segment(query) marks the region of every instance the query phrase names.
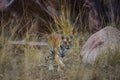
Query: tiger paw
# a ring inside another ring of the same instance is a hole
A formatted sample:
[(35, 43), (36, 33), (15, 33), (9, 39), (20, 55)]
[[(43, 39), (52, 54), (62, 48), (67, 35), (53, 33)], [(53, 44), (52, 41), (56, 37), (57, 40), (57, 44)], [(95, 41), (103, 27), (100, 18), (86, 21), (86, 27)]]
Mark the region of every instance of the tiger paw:
[(54, 70), (54, 69), (53, 65), (49, 65), (49, 70)]
[(62, 69), (65, 69), (65, 64), (62, 64)]
[(58, 66), (58, 71), (64, 71), (65, 69), (65, 65), (63, 64), (60, 66)]

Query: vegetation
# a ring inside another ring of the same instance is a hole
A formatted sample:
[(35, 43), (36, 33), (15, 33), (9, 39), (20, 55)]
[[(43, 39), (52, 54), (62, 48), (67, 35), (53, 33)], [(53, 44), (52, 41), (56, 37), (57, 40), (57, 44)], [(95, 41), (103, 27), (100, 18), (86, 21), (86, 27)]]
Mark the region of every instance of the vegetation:
[[(49, 71), (48, 68), (48, 56), (49, 48), (46, 46), (37, 46), (31, 45), (31, 46), (26, 44), (20, 45), (21, 44), (16, 45), (10, 44), (11, 39), (12, 40), (17, 41), (15, 40), (20, 40), (20, 37), (17, 33), (16, 35), (17, 25), (21, 25), (20, 24), (14, 25), (14, 21), (11, 20), (13, 19), (8, 19), (8, 21), (7, 23), (3, 23), (5, 22), (1, 20), (0, 31), (0, 80), (120, 80), (120, 56), (119, 52), (120, 53), (119, 49), (114, 50), (116, 51), (111, 51), (111, 50), (102, 55), (101, 54), (93, 67), (93, 65), (83, 64), (80, 58), (80, 51), (83, 45), (91, 34), (92, 33), (86, 32), (88, 31), (82, 32), (82, 31), (78, 33), (74, 39), (74, 43), (73, 47), (67, 54), (64, 59), (64, 63), (66, 64), (66, 69), (62, 72), (58, 72), (56, 63), (54, 63), (55, 69), (54, 71)], [(26, 32), (22, 37), (23, 37), (22, 41), (25, 42), (33, 41), (44, 40), (43, 36), (42, 38), (39, 38), (37, 34), (34, 34), (33, 30), (32, 32), (34, 25), (35, 27), (34, 20), (30, 21), (31, 23), (32, 21), (32, 26), (29, 30), (28, 28)], [(59, 26), (63, 25), (64, 26), (69, 26), (67, 25), (68, 23), (71, 28), (71, 22), (70, 24), (67, 20), (66, 22), (66, 18), (70, 18), (69, 11), (65, 13), (68, 13), (67, 17), (65, 16), (67, 15), (62, 14), (62, 18), (61, 22), (56, 21), (59, 20), (58, 17), (54, 16), (54, 25), (56, 26), (57, 30), (60, 30)], [(49, 28), (53, 29), (53, 23), (50, 23)], [(63, 29), (61, 30), (67, 31), (68, 27), (63, 27)], [(81, 15), (83, 14), (79, 14), (79, 17), (83, 16)], [(46, 34), (43, 35), (46, 37)], [(28, 23), (25, 24), (25, 25), (26, 26)], [(81, 26), (83, 25), (81, 24), (80, 24)], [(76, 20), (77, 22), (77, 17)]]
[[(79, 56), (80, 52), (82, 46), (90, 35), (89, 33), (80, 33), (78, 38), (75, 38), (74, 41), (75, 43), (72, 50), (68, 52), (68, 53), (65, 57), (64, 62), (66, 65), (66, 70), (61, 73), (57, 72), (57, 66), (55, 62), (55, 68), (54, 72), (50, 72), (48, 69), (48, 61), (47, 57), (49, 48), (44, 46), (45, 47), (40, 47), (25, 45), (10, 45), (9, 42), (12, 38), (14, 30), (10, 28), (11, 26), (8, 27), (9, 29), (9, 35), (7, 35), (5, 29), (4, 25), (0, 28), (2, 28), (2, 31), (0, 35), (0, 80), (56, 80), (60, 79), (65, 80), (119, 80), (120, 78), (119, 73), (120, 75), (120, 69), (119, 71), (120, 63), (120, 54), (116, 54), (119, 53), (119, 49), (114, 52), (115, 54), (108, 54), (107, 56), (103, 56), (99, 58), (98, 57), (98, 61), (96, 61), (96, 66), (87, 65), (82, 63)], [(34, 41), (38, 40), (34, 38), (31, 38), (30, 34), (27, 31), (24, 41), (30, 41), (28, 40)], [(108, 62), (106, 65), (106, 61)], [(113, 55), (113, 57), (110, 56)]]

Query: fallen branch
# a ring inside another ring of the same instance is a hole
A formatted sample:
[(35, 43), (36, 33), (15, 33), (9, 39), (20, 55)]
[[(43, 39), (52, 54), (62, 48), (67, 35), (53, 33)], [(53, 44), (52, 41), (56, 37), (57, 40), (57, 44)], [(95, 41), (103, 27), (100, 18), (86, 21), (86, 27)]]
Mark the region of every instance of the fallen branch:
[(31, 42), (19, 41), (9, 41), (9, 44), (14, 45), (23, 45), (36, 46), (47, 46), (47, 42)]

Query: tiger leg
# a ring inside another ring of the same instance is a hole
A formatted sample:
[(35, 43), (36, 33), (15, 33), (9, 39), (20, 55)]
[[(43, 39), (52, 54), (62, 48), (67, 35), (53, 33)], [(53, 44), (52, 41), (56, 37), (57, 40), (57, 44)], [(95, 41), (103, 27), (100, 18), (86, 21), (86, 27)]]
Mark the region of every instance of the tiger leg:
[(49, 55), (49, 70), (54, 70), (54, 65), (53, 67), (54, 61), (54, 57), (55, 55), (53, 50), (50, 50)]
[(61, 68), (64, 69), (65, 67), (64, 63), (63, 63), (61, 58), (56, 54), (55, 57), (55, 61), (57, 62), (58, 66), (58, 71), (62, 70), (61, 69)]

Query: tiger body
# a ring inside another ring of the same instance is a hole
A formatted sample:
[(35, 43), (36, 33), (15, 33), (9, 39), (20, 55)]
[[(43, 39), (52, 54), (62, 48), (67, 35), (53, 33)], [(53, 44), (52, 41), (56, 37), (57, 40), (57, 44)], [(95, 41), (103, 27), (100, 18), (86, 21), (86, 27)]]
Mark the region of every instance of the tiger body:
[(49, 66), (49, 70), (53, 70), (55, 68), (53, 66), (54, 60), (57, 62), (58, 66), (58, 70), (60, 70), (60, 69), (65, 67), (64, 62), (63, 64), (63, 59), (66, 54), (67, 51), (71, 48), (72, 44), (72, 36), (65, 36), (64, 34), (64, 36), (60, 34), (58, 34), (54, 32), (55, 33), (50, 34), (48, 37), (48, 41), (50, 49), (49, 56), (50, 63)]

